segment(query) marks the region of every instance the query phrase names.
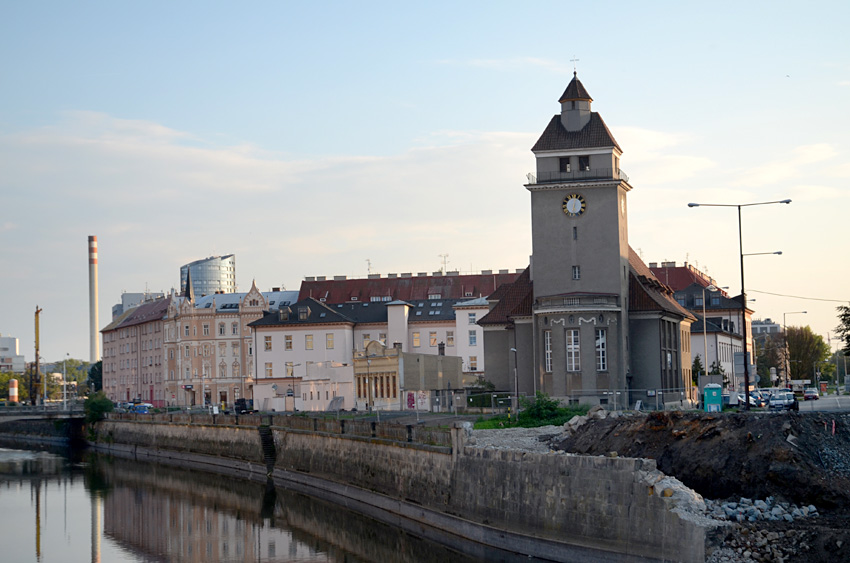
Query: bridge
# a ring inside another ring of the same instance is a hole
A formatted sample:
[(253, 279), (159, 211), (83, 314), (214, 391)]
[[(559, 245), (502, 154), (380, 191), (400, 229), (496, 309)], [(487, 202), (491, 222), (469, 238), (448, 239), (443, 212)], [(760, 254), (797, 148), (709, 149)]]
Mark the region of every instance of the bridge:
[(60, 420), (83, 419), (85, 415), (82, 405), (68, 405), (67, 410), (63, 410), (61, 405), (50, 405), (46, 406), (32, 406), (0, 407), (0, 424), (7, 422), (31, 420)]

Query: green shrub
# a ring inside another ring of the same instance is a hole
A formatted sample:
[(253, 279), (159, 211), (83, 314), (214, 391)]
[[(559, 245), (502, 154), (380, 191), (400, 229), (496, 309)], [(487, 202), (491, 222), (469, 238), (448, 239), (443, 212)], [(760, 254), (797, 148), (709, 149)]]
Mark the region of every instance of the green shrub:
[(522, 409), (519, 414), (518, 421), (505, 415), (484, 420), (481, 418), (473, 424), (475, 429), (493, 429), (513, 427), (522, 427), (529, 428), (552, 425), (561, 425), (567, 422), (574, 416), (587, 414), (589, 405), (577, 405), (565, 407), (560, 406), (560, 402), (539, 391), (533, 400), (525, 398), (521, 399)]
[(105, 413), (112, 412), (114, 407), (112, 401), (107, 397), (103, 391), (98, 391), (98, 392), (90, 396), (85, 400), (84, 407), (86, 418), (86, 422), (93, 423), (101, 420), (105, 418)]

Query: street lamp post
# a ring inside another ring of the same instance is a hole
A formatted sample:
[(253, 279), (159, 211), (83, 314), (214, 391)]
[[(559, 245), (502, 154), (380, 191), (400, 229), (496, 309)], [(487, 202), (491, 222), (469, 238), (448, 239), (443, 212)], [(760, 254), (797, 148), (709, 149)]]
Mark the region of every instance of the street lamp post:
[(515, 402), (514, 409), (515, 419), (518, 420), (518, 410), (519, 405), (518, 400), (518, 386), (517, 363), (517, 348), (511, 348), (510, 351), (512, 351), (514, 355), (514, 366), (515, 394)]
[(783, 312), (783, 329), (784, 351), (786, 382), (786, 388), (790, 383), (790, 350), (788, 346), (787, 336), (786, 315), (789, 314), (807, 314), (807, 311), (801, 311), (797, 312)]
[(67, 411), (67, 389), (66, 384), (67, 380), (66, 373), (66, 366), (67, 360), (69, 356), (69, 353), (66, 353), (66, 358), (63, 359), (63, 411)]
[(744, 258), (742, 238), (741, 207), (782, 203), (787, 204), (791, 203), (790, 199), (778, 200), (780, 201), (761, 202), (745, 204), (710, 204), (688, 203), (689, 207), (711, 206), (714, 207), (737, 207), (739, 234), (739, 247), (741, 278), (741, 298), (742, 330), (743, 350), (744, 368), (745, 402), (744, 409), (748, 411), (750, 409), (749, 400), (749, 370), (747, 358), (748, 350), (746, 328), (746, 301), (744, 267)]

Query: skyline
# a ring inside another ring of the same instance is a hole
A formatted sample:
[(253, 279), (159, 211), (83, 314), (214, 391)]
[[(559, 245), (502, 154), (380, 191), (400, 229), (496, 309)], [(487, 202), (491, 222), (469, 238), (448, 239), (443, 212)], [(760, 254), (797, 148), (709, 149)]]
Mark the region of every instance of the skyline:
[[(531, 251), (529, 194), (523, 186), (536, 165), (530, 149), (553, 114), (574, 69), (624, 153), (621, 162), (635, 190), (629, 193), (629, 240), (645, 262), (686, 261), (718, 280), (732, 296), (741, 293), (736, 210), (687, 208), (689, 202), (734, 204), (791, 199), (792, 203), (743, 210), (744, 253), (783, 251), (783, 255), (746, 257), (746, 285), (754, 319), (782, 320), (782, 312), (810, 311), (787, 319), (794, 326), (809, 326), (825, 338), (838, 324), (835, 307), (850, 300), (846, 281), (850, 268), (842, 253), (844, 208), (849, 200), (850, 42), (842, 28), (850, 7), (838, 2), (819, 2), (801, 14), (790, 2), (690, 7), (668, 2), (635, 7), (607, 1), (581, 10), (589, 25), (577, 25), (564, 4), (545, 1), (520, 9), (509, 3), (409, 6), (378, 2), (363, 7), (334, 3), (317, 6), (261, 2), (238, 8), (222, 3), (152, 3), (141, 6), (54, 3), (0, 6), (0, 50), (11, 55), (1, 64), (10, 88), (0, 93), (0, 190), (6, 211), (0, 219), (0, 289), (4, 302), (0, 334), (17, 337), (28, 362), (33, 359), (33, 312), (41, 306), (41, 355), (49, 362), (66, 356), (88, 359), (87, 235), (99, 237), (100, 328), (106, 326), (122, 292), (167, 291), (179, 285), (179, 266), (212, 255), (236, 254), (238, 289), (281, 287), (296, 291), (305, 275), (366, 277), (368, 259), (374, 273), (438, 271), (448, 253), (448, 270), (525, 269)], [(564, 33), (550, 31), (563, 17)]]

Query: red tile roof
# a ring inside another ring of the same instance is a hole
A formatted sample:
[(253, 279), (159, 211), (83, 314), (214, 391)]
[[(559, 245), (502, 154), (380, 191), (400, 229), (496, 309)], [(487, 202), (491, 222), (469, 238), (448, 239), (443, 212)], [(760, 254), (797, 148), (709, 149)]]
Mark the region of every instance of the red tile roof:
[(502, 296), (492, 310), (479, 320), (478, 324), (483, 326), (505, 324), (511, 323), (514, 317), (525, 316), (530, 316), (532, 312), (533, 294), (533, 285), (530, 279), (530, 267), (525, 269), (513, 283), (499, 289), (498, 293)]
[(632, 274), (629, 281), (629, 311), (664, 311), (677, 314), (692, 320), (697, 320), (689, 311), (680, 305), (673, 297), (673, 290), (658, 279), (647, 265), (642, 261), (637, 253), (630, 246), (629, 261)]
[(393, 300), (421, 300), (428, 299), (430, 295), (439, 294), (441, 299), (458, 299), (484, 297), (491, 295), (500, 285), (513, 283), (521, 273), (495, 273), (493, 274), (421, 276), (406, 277), (310, 281), (306, 280), (302, 282), (299, 294), (299, 301), (311, 297), (328, 303), (363, 302), (370, 302), (372, 297), (389, 297)]
[(691, 266), (686, 264), (685, 266), (671, 266), (654, 267), (650, 269), (657, 278), (674, 291), (680, 291), (690, 286), (691, 284), (696, 283), (703, 287), (713, 284), (718, 285), (714, 279)]

